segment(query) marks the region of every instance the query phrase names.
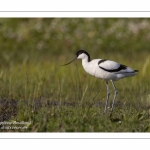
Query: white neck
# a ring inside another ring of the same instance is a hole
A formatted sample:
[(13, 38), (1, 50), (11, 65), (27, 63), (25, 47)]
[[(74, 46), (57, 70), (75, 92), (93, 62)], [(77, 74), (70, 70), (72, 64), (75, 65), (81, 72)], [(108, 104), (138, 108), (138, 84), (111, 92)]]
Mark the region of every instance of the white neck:
[(85, 66), (86, 66), (86, 64), (90, 63), (88, 61), (88, 57), (87, 56), (83, 58), (82, 61), (82, 65)]

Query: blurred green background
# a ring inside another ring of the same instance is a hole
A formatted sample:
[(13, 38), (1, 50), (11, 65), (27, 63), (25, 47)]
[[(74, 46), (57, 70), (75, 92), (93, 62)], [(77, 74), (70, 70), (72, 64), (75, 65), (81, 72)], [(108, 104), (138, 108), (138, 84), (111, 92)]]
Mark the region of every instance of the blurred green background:
[[(149, 63), (150, 59), (150, 18), (0, 18), (0, 99), (5, 102), (15, 100), (31, 103), (31, 107), (24, 105), (22, 105), (10, 111), (11, 106), (1, 110), (1, 120), (24, 120), (33, 122), (32, 126), (27, 131), (150, 131), (149, 114), (149, 101), (150, 67)], [(117, 101), (122, 103), (123, 107), (116, 109), (115, 119), (120, 114), (119, 119), (128, 117), (132, 120), (124, 120), (126, 123), (122, 127), (118, 128), (113, 124), (112, 128), (104, 126), (109, 124), (106, 120), (111, 121), (113, 120), (101, 116), (101, 120), (99, 120), (99, 112), (102, 112), (103, 107), (93, 107), (92, 103), (105, 102), (106, 92), (105, 82), (97, 79), (85, 73), (79, 60), (69, 66), (61, 67), (61, 65), (68, 62), (74, 58), (78, 49), (83, 49), (89, 52), (91, 59), (98, 58), (110, 59), (121, 63), (139, 71), (138, 75), (121, 81), (117, 82), (118, 93)], [(70, 107), (62, 106), (50, 109), (47, 105), (46, 100), (50, 100), (52, 102), (57, 102), (60, 104), (64, 102), (70, 103), (71, 106), (77, 103), (78, 107)], [(41, 107), (37, 109), (32, 102), (35, 100), (40, 100)], [(96, 115), (95, 124), (91, 118), (90, 122), (84, 122), (91, 114), (91, 117)], [(141, 116), (145, 119), (145, 122), (136, 123)], [(94, 100), (93, 98), (101, 88), (100, 94)], [(82, 120), (86, 125), (86, 127), (80, 127)], [(67, 117), (62, 119), (60, 115), (64, 115)], [(73, 120), (75, 125), (70, 127)], [(131, 104), (133, 105), (129, 110), (128, 106)], [(100, 126), (100, 122), (104, 122), (103, 126)], [(129, 116), (131, 112), (133, 116)], [(130, 127), (126, 127), (128, 123)], [(141, 127), (141, 124), (146, 125)], [(73, 115), (68, 116), (69, 113)], [(144, 109), (146, 112), (142, 112)]]
[(25, 61), (39, 61), (53, 59), (53, 60), (61, 58), (68, 57), (72, 56), (78, 49), (84, 49), (88, 51), (93, 57), (103, 57), (103, 55), (111, 58), (112, 55), (120, 53), (127, 58), (131, 58), (136, 57), (137, 52), (143, 55), (149, 51), (150, 45), (149, 38), (150, 40), (150, 19), (142, 19), (134, 18), (127, 19), (101, 18), (87, 18), (83, 19), (73, 18), (27, 18), (29, 19), (23, 18), (10, 18), (12, 19), (0, 18), (0, 56), (0, 65), (3, 66), (3, 64), (8, 65), (11, 63), (21, 63)]

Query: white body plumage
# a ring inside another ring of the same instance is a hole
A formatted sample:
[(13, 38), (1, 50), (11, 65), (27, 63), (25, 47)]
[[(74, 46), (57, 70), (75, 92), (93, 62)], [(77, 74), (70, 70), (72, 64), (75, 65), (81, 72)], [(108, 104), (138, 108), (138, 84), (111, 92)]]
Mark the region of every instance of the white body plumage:
[[(82, 60), (82, 65), (85, 71), (91, 75), (97, 77), (95, 78), (100, 78), (107, 81), (111, 80), (115, 81), (123, 78), (132, 76), (136, 75), (136, 71), (135, 71), (129, 67), (125, 67), (124, 69), (118, 69), (120, 66), (120, 64), (116, 62), (108, 60), (99, 59), (95, 59), (89, 62), (88, 62), (86, 57), (88, 56), (85, 56)], [(86, 54), (81, 54), (84, 55)]]

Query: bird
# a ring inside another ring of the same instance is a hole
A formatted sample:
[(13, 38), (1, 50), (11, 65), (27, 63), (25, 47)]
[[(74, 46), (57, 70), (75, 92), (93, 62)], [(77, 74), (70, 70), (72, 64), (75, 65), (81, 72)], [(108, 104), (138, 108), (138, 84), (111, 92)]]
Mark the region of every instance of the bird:
[(63, 65), (62, 66), (68, 65), (74, 61), (78, 59), (81, 59), (82, 61), (82, 65), (85, 71), (89, 74), (97, 78), (99, 78), (105, 81), (106, 84), (107, 94), (104, 111), (105, 114), (106, 112), (109, 98), (110, 94), (110, 90), (108, 84), (109, 80), (111, 82), (114, 89), (114, 95), (112, 103), (111, 111), (112, 111), (114, 110), (114, 106), (118, 92), (118, 91), (114, 83), (115, 81), (128, 77), (133, 76), (137, 74), (138, 70), (135, 70), (127, 66), (111, 60), (103, 59), (95, 59), (91, 60), (88, 52), (84, 50), (78, 50), (76, 54), (76, 57), (71, 61), (70, 62)]

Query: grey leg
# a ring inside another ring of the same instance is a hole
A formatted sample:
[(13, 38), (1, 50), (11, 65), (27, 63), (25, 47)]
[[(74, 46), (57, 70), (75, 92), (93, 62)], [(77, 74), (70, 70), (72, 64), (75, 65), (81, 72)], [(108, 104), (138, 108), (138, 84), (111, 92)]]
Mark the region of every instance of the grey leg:
[(115, 92), (113, 101), (111, 111), (113, 111), (116, 98), (116, 97), (118, 93), (118, 92), (113, 81), (111, 80), (110, 80), (114, 88)]
[(106, 81), (107, 92), (107, 96), (105, 106), (104, 113), (106, 113), (107, 105), (108, 105), (108, 101), (110, 93), (109, 86), (108, 85), (108, 81)]

